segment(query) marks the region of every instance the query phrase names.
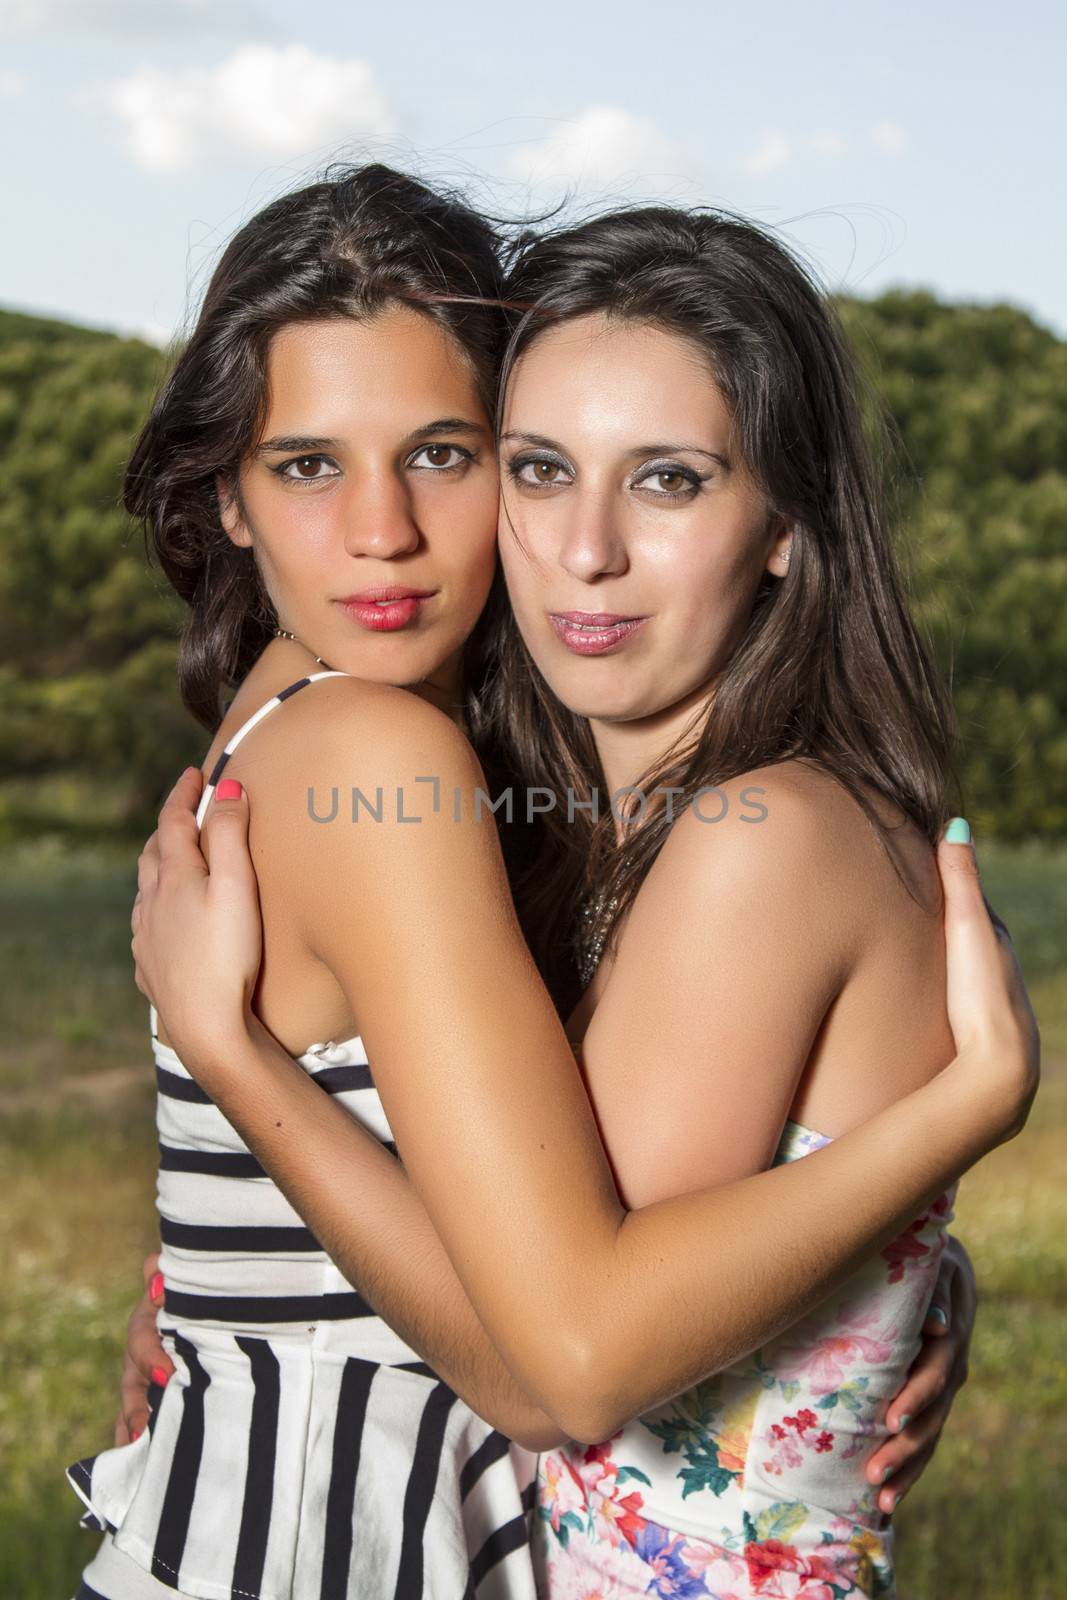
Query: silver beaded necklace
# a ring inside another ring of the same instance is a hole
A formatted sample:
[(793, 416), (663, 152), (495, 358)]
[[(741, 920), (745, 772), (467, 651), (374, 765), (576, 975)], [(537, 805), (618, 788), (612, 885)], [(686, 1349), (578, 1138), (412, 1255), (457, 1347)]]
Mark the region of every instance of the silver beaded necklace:
[(588, 986), (596, 972), (603, 952), (612, 915), (619, 903), (617, 894), (606, 899), (604, 891), (600, 888), (587, 898), (579, 914), (578, 923), (574, 938), (574, 946), (579, 978), (583, 988)]

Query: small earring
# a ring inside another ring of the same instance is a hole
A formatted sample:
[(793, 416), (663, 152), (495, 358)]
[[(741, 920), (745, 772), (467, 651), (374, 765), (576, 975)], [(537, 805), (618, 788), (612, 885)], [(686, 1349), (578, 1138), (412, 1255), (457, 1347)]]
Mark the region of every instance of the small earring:
[(791, 546), (790, 546), (780, 553), (780, 558), (784, 565), (788, 568), (791, 552)]

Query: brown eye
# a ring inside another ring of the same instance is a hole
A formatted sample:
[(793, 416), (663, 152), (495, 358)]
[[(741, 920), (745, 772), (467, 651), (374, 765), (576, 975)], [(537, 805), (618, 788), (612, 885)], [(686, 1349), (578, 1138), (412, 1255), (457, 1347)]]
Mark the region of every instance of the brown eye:
[(317, 454), (310, 454), (304, 456), (293, 458), (272, 469), (281, 477), (290, 481), (308, 483), (322, 480), (338, 475), (338, 470), (330, 458)]
[(471, 452), (453, 444), (428, 444), (419, 448), (409, 460), (408, 465), (417, 470), (426, 471), (449, 472), (459, 470), (475, 459)]
[(573, 480), (573, 470), (564, 462), (548, 456), (534, 456), (519, 454), (506, 460), (506, 469), (513, 482), (528, 487), (561, 487)]
[(520, 464), (517, 475), (529, 482), (544, 484), (549, 484), (556, 481), (561, 470), (560, 464), (547, 460), (529, 460)]
[(701, 480), (682, 466), (649, 467), (633, 483), (633, 487), (655, 497), (674, 500), (689, 499), (700, 492)]

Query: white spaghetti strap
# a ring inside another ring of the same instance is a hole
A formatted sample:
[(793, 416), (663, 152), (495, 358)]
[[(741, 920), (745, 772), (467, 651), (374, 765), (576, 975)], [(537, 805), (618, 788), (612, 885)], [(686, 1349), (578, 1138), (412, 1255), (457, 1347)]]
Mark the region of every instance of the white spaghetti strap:
[(312, 683), (327, 678), (351, 675), (337, 670), (329, 670), (307, 676), (284, 689), (259, 708), (237, 731), (231, 738), (220, 755), (203, 790), (196, 814), (197, 825), (201, 828), (209, 804), (219, 780), (230, 757), (248, 733), (281, 703)]

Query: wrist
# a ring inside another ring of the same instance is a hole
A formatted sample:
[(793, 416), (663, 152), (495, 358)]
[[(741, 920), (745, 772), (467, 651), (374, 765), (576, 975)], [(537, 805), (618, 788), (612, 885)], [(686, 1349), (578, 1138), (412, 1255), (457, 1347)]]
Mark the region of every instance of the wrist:
[(205, 1015), (178, 1015), (173, 1021), (168, 1017), (163, 1019), (167, 1034), (173, 1048), (186, 1069), (201, 1086), (210, 1090), (254, 1038), (252, 1025), (259, 1022), (250, 1011), (235, 1010), (232, 1016), (220, 1017), (213, 1011), (206, 1023)]
[(948, 1096), (950, 1107), (946, 1114), (953, 1122), (969, 1166), (1018, 1133), (1025, 1122), (1033, 1092), (1017, 1039), (986, 1039), (965, 1046), (929, 1087)]

